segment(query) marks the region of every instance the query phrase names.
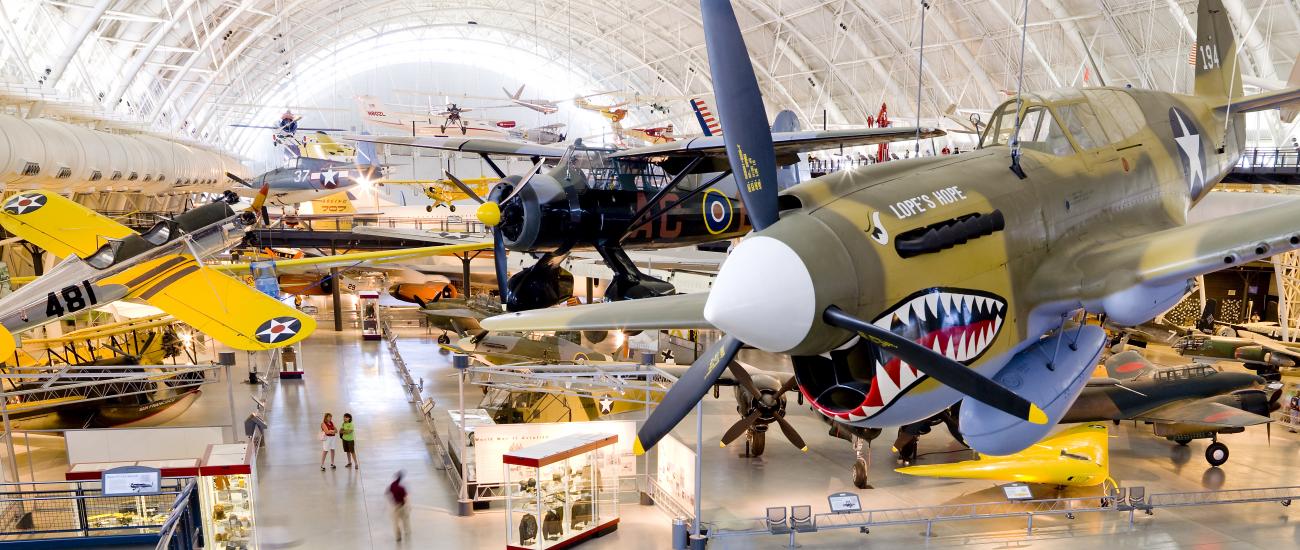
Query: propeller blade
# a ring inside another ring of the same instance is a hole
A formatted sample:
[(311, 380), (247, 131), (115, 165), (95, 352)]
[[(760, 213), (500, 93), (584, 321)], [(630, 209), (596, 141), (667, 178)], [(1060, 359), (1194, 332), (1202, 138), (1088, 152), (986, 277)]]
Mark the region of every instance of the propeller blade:
[(733, 361), (728, 364), (728, 368), (732, 373), (738, 384), (754, 398), (761, 396), (761, 393), (754, 383), (752, 378), (746, 369)]
[(757, 409), (748, 415), (740, 419), (727, 430), (720, 441), (720, 447), (724, 448), (742, 434), (754, 424), (761, 414)]
[(777, 422), (787, 439), (803, 452), (807, 452), (808, 448), (805, 442), (790, 423), (782, 416), (777, 416)]
[(226, 172), (227, 177), (233, 180), (237, 183), (242, 185), (246, 187), (253, 187), (247, 181), (232, 173)]
[(777, 395), (780, 396), (787, 392), (794, 390), (798, 386), (798, 382), (797, 377), (791, 376), (781, 387), (778, 391)]
[(644, 423), (634, 442), (634, 452), (638, 455), (644, 454), (646, 448), (652, 447), (687, 415), (690, 411), (708, 392), (724, 371), (724, 366), (732, 361), (742, 344), (738, 339), (729, 336), (725, 336), (704, 350), (686, 372), (670, 389)]
[(493, 252), (495, 271), (497, 279), (500, 300), (502, 304), (508, 303), (509, 296), (507, 270), (507, 251), (506, 251), (501, 227), (493, 227)]
[(829, 306), (822, 316), (828, 324), (859, 333), (880, 347), (940, 382), (963, 394), (1020, 419), (1036, 424), (1045, 424), (1049, 418), (1038, 406), (994, 381), (981, 375), (964, 365), (895, 333), (854, 317), (835, 306)]
[(508, 196), (499, 203), (502, 204), (506, 203), (524, 189), (534, 175), (540, 170), (544, 163), (544, 158), (536, 162), (530, 170)]
[(455, 175), (449, 171), (445, 171), (445, 175), (451, 180), (453, 184), (469, 197), (478, 203), (482, 204), (486, 201), (477, 195), (472, 189)]
[(762, 97), (750, 61), (749, 54), (729, 0), (701, 0), (701, 7), (706, 44), (715, 95), (716, 111), (724, 131), (723, 135), (731, 168), (737, 179), (737, 187), (754, 230), (761, 230), (778, 220), (776, 160)]

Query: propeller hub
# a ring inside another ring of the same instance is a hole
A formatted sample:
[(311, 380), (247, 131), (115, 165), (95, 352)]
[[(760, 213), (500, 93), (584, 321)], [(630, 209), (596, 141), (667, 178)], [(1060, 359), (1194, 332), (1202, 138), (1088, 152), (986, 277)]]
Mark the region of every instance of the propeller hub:
[(828, 326), (822, 320), (822, 312), (832, 303), (857, 304), (857, 277), (853, 264), (833, 231), (809, 215), (792, 214), (767, 229), (741, 241), (728, 256), (715, 279), (703, 312), (706, 320), (715, 327), (751, 346), (774, 353), (816, 354), (833, 349), (848, 337), (842, 330)]
[(494, 227), (501, 222), (501, 210), (499, 205), (494, 201), (489, 201), (479, 205), (476, 214), (477, 219), (486, 226)]

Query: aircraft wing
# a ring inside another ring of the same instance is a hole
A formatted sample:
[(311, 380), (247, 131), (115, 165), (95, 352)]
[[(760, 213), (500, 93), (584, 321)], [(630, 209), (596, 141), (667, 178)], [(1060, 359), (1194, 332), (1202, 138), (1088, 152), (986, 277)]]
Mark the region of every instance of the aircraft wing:
[[(768, 371), (757, 368), (743, 363), (738, 363), (752, 376), (766, 375), (781, 381), (784, 381), (794, 374), (788, 372)], [(677, 365), (670, 365), (659, 363), (654, 366), (664, 372), (671, 375), (679, 380), (684, 376), (691, 364)], [(719, 377), (716, 384), (723, 386), (733, 386), (737, 385), (737, 381), (729, 369), (725, 369)]]
[(110, 239), (121, 239), (136, 232), (56, 193), (44, 191), (26, 191), (10, 197), (0, 209), (0, 225), (9, 232), (43, 249), (54, 256), (63, 257), (74, 255), (84, 258), (91, 255)]
[[(275, 261), (274, 264), (277, 270), (290, 270), (303, 267), (323, 268), (338, 267), (353, 267), (439, 255), (487, 249), (493, 247), (491, 242), (424, 247), (398, 250), (362, 252), (336, 255), (300, 258)], [(250, 263), (232, 263), (209, 266), (214, 270), (228, 272), (247, 272), (250, 268)]]
[(637, 330), (650, 330), (680, 328), (714, 329), (703, 317), (704, 304), (708, 297), (708, 293), (693, 293), (559, 308), (552, 308), (504, 314), (486, 319), (482, 322), (483, 328), (492, 331), (604, 330), (616, 329)]
[(1243, 113), (1290, 107), (1300, 104), (1300, 87), (1291, 87), (1291, 88), (1246, 96), (1234, 99), (1217, 107), (1218, 110), (1223, 110), (1232, 113)]
[(1176, 402), (1139, 415), (1135, 420), (1164, 424), (1188, 424), (1213, 428), (1231, 428), (1246, 427), (1271, 422), (1270, 418), (1252, 413), (1241, 409), (1206, 399)]
[(550, 158), (560, 158), (566, 153), (568, 147), (558, 146), (551, 146), (489, 138), (453, 137), (422, 137), (349, 134), (341, 137), (343, 139), (396, 146), (402, 146), (479, 154)]
[(479, 235), (455, 232), (441, 232), (435, 233), (427, 230), (368, 226), (354, 227), (353, 232), (359, 234), (404, 239), (434, 243), (442, 245), (456, 245), (470, 243), (486, 243), (491, 247), (491, 237), (487, 235)]
[(1249, 224), (1244, 224), (1236, 217), (1214, 219), (1158, 231), (1143, 231), (1141, 227), (1132, 227), (1130, 233), (1099, 242), (1093, 241), (1079, 242), (1050, 252), (1051, 256), (1039, 269), (1034, 282), (1034, 300), (1039, 303), (1100, 300), (1134, 289), (1185, 284), (1189, 278), (1300, 248), (1300, 203), (1283, 203), (1249, 212)]
[(187, 258), (187, 262), (155, 284), (146, 284), (139, 298), (169, 313), (177, 319), (235, 349), (251, 351), (266, 350), (290, 345), (307, 337), (317, 327), (314, 319), (216, 270), (200, 266)]
[[(915, 139), (917, 128), (897, 127), (841, 130), (780, 132), (772, 133), (774, 149), (779, 157), (842, 146), (847, 147), (860, 146)], [(700, 156), (725, 158), (727, 153), (723, 136), (701, 136), (693, 138), (626, 150), (610, 154), (609, 158), (694, 157)], [(943, 130), (931, 128), (922, 128), (920, 134), (922, 138), (946, 135)]]

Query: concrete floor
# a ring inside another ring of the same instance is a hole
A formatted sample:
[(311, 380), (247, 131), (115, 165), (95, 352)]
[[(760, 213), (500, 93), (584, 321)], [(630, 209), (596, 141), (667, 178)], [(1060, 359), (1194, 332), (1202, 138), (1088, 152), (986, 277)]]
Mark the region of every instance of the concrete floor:
[[(303, 345), (306, 379), (275, 383), (270, 403), (268, 442), (259, 459), (257, 528), (264, 548), (356, 549), (369, 548), (502, 548), (505, 527), (500, 509), (480, 512), (468, 519), (456, 518), (456, 490), (436, 465), (413, 405), (407, 402), (385, 344), (362, 341), (356, 331), (335, 333), (324, 326)], [(866, 536), (848, 530), (801, 535), (798, 542), (807, 547), (840, 548), (922, 546), (1078, 548), (1255, 548), (1300, 546), (1300, 521), (1293, 521), (1289, 509), (1272, 503), (1158, 511), (1131, 527), (1117, 517), (1040, 518), (1034, 536), (1025, 536), (1022, 519), (939, 525), (928, 539), (920, 526), (881, 527)], [(801, 453), (776, 432), (770, 434), (765, 457), (742, 459), (743, 444), (721, 449), (714, 443), (737, 418), (732, 397), (724, 390), (721, 399), (706, 398), (704, 409), (704, 517), (723, 526), (745, 524), (745, 519), (760, 516), (766, 506), (810, 504), (816, 513), (826, 511), (826, 494), (852, 490), (850, 470), (853, 454), (847, 443), (827, 436), (825, 426), (807, 408), (791, 405), (789, 418), (809, 444), (810, 452)], [(1152, 436), (1148, 427), (1129, 424), (1111, 430), (1112, 473), (1123, 485), (1143, 485), (1150, 492), (1298, 485), (1300, 436), (1275, 428), (1270, 445), (1262, 428), (1223, 437), (1233, 455), (1223, 468), (1209, 468), (1203, 458), (1204, 440), (1183, 448)], [(872, 450), (872, 490), (859, 491), (865, 509), (1002, 501), (996, 483), (913, 478), (894, 473), (889, 448), (894, 432), (888, 429)], [(398, 345), (414, 376), (424, 378), (425, 392), (443, 406), (456, 406), (456, 383), (447, 355), (438, 352), (432, 336), (419, 329), (403, 329)], [(585, 547), (629, 549), (669, 548), (670, 519), (660, 508), (625, 504), (619, 530)], [(336, 457), (337, 469), (321, 472), (317, 426), (327, 410), (338, 418), (347, 411), (356, 418), (361, 469), (345, 469), (343, 456)], [(414, 537), (400, 544), (393, 539), (385, 489), (394, 472), (404, 470), (411, 495)], [(177, 424), (208, 425), (226, 422), (229, 414), (224, 384), (213, 384)], [(955, 460), (967, 457), (942, 429), (921, 441), (922, 462)], [(768, 537), (714, 540), (714, 548), (782, 548), (786, 538)], [(689, 416), (673, 434), (693, 447), (696, 422)], [(247, 384), (238, 384), (236, 400), (240, 418), (252, 407)], [(1064, 496), (1099, 495), (1099, 490), (1068, 490)], [(1040, 497), (1055, 493), (1051, 488), (1037, 488)], [(246, 373), (241, 356), (236, 379)]]

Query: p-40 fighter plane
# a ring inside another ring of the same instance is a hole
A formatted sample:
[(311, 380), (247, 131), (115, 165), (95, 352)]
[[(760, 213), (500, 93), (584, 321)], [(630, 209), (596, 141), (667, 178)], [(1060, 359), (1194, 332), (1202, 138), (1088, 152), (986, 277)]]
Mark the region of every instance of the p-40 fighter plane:
[(1103, 314), (1122, 326), (1141, 323), (1168, 309), (1186, 293), (1189, 278), (1300, 247), (1300, 207), (1285, 203), (1253, 212), (1248, 223), (1228, 218), (1187, 225), (1186, 214), (1237, 161), (1245, 136), (1244, 114), (1300, 101), (1300, 88), (1243, 97), (1232, 25), (1219, 0), (1202, 0), (1199, 9), (1195, 96), (1125, 88), (1065, 89), (1013, 99), (996, 108), (977, 150), (957, 156), (918, 158), (834, 173), (796, 185), (778, 196), (776, 161), (761, 96), (729, 1), (702, 0), (703, 23), (718, 110), (731, 165), (754, 232), (732, 249), (709, 292), (509, 314), (482, 321), (487, 330), (561, 330), (717, 328), (727, 335), (704, 352), (649, 417), (639, 433), (638, 449), (655, 443), (689, 412), (743, 345), (791, 355), (800, 390), (819, 412), (861, 427), (897, 426), (928, 418), (961, 399), (960, 423), (965, 441), (982, 454), (1014, 454), (1043, 438), (1070, 408), (1092, 372), (1107, 337), (1100, 326), (1066, 324), (1081, 311)]

